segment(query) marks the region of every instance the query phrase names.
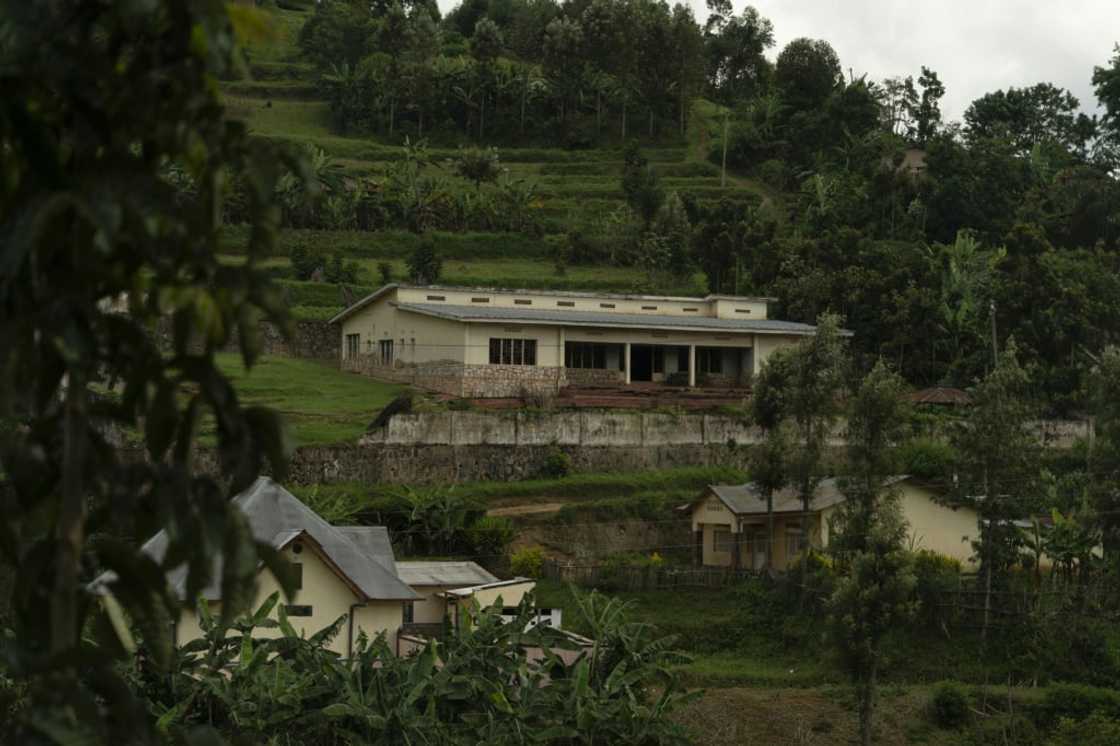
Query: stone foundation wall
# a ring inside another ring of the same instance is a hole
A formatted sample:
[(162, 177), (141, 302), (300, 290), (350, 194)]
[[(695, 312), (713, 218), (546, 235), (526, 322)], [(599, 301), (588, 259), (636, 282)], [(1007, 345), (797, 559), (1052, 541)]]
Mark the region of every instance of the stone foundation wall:
[(591, 386), (602, 385), (609, 386), (624, 385), (626, 374), (622, 371), (606, 369), (565, 368), (565, 375), (568, 385), (575, 386)]
[(441, 361), (413, 364), (399, 362), (392, 366), (382, 366), (378, 355), (360, 355), (355, 358), (342, 360), (341, 369), (464, 398), (513, 398), (527, 395), (554, 396), (566, 383), (563, 370), (553, 367), (505, 365), (469, 365), (453, 361)]

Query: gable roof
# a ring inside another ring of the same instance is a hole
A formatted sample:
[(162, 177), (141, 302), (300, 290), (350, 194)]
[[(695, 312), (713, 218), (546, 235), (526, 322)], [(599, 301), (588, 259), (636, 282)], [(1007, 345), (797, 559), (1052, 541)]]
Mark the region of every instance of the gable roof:
[[(719, 499), (736, 515), (766, 513), (766, 504), (765, 497), (754, 482), (749, 482), (739, 485), (709, 485), (709, 491)], [(810, 511), (820, 511), (841, 503), (846, 499), (841, 487), (842, 480), (835, 477), (824, 479), (818, 484), (810, 507)], [(774, 494), (773, 503), (774, 513), (802, 513), (802, 501), (796, 490), (787, 486)], [(909, 479), (909, 475), (898, 475), (887, 479), (887, 486), (892, 486)]]
[(488, 323), (507, 323), (516, 322), (529, 324), (697, 331), (709, 331), (774, 334), (813, 335), (817, 327), (803, 323), (777, 320), (746, 320), (699, 316), (680, 316), (534, 309), (413, 303), (399, 303), (398, 310), (444, 319)]
[[(289, 492), (269, 478), (261, 476), (249, 489), (232, 499), (246, 516), (254, 539), (280, 550), (302, 535), (308, 536), (342, 580), (364, 600), (413, 600), (421, 598), (396, 575), (386, 529), (382, 527), (335, 527), (328, 523)], [(142, 551), (161, 563), (169, 545), (165, 531), (160, 531), (142, 546)], [(168, 582), (181, 600), (186, 598), (187, 566), (181, 565), (167, 572)], [(222, 556), (216, 555), (211, 583), (202, 590), (202, 596), (209, 600), (220, 600), (220, 581), (222, 569)]]
[(399, 577), (410, 586), (474, 586), (496, 582), (499, 579), (474, 562), (468, 561), (408, 561), (395, 563)]

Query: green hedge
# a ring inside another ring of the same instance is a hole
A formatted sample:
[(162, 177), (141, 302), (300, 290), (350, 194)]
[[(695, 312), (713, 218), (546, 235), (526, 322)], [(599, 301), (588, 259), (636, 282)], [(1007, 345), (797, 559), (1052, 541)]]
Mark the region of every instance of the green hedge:
[[(327, 257), (337, 253), (348, 259), (405, 259), (419, 246), (422, 236), (403, 230), (392, 230), (371, 232), (304, 229), (285, 229), (276, 236), (277, 255), (288, 256), (298, 247)], [(467, 260), (515, 258), (551, 258), (551, 248), (538, 238), (515, 233), (497, 233), (475, 232), (452, 233), (435, 231), (428, 234), (442, 258), (453, 260)], [(244, 226), (230, 226), (225, 229), (224, 250), (231, 253), (243, 253), (247, 244), (250, 231)]]

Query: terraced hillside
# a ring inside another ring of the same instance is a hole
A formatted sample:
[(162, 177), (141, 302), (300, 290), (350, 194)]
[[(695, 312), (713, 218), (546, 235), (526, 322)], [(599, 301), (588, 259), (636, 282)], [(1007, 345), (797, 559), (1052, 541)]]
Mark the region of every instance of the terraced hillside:
[[(702, 273), (671, 277), (635, 266), (625, 257), (562, 258), (574, 237), (599, 235), (607, 231), (627, 204), (621, 186), (624, 162), (620, 149), (580, 150), (502, 147), (502, 143), (483, 143), (497, 147), (505, 181), (515, 184), (532, 213), (532, 231), (444, 229), (427, 231), (444, 262), (441, 282), (455, 284), (612, 291), (703, 293), (706, 287)], [(381, 190), (405, 154), (403, 134), (394, 140), (340, 134), (332, 125), (329, 104), (320, 94), (312, 67), (301, 59), (296, 39), (309, 10), (272, 10), (272, 37), (248, 46), (248, 77), (222, 83), (229, 116), (245, 121), (254, 134), (323, 151), (329, 158), (329, 171), (343, 184)], [(346, 296), (332, 283), (299, 281), (289, 259), (294, 249), (328, 258), (335, 255), (357, 264), (356, 282), (350, 283), (351, 293), (359, 295), (381, 283), (384, 262), (395, 280), (406, 276), (405, 260), (422, 239), (418, 232), (374, 225), (374, 230), (287, 227), (280, 237), (278, 255), (267, 264), (286, 289), (292, 311), (300, 318), (327, 318), (342, 307)], [(720, 168), (704, 159), (719, 114), (711, 104), (697, 103), (689, 137), (641, 149), (665, 191), (709, 203), (724, 199), (756, 204), (773, 198), (756, 182), (732, 176), (721, 186)], [(456, 209), (471, 209), (472, 200), (495, 185), (479, 187), (455, 175), (450, 161), (461, 153), (454, 143), (442, 142), (427, 149), (432, 177)], [(228, 230), (230, 261), (236, 261), (248, 233), (235, 225)], [(499, 206), (492, 219), (500, 223), (503, 214)]]

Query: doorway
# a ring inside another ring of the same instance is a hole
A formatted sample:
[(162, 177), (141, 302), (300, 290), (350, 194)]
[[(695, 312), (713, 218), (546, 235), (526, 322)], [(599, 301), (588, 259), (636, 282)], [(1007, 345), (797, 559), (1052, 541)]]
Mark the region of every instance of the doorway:
[(653, 372), (653, 346), (649, 345), (631, 345), (630, 362), (631, 369), (630, 374), (630, 380), (633, 382), (649, 382), (653, 380), (652, 376)]

